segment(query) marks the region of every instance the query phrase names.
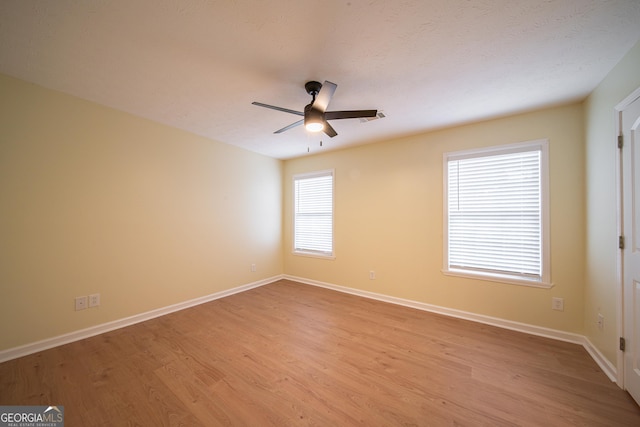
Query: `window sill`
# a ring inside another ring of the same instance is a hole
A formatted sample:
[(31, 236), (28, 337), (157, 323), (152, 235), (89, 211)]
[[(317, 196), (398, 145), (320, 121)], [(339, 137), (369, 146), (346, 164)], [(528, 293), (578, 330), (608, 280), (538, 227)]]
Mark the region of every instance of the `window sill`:
[(298, 251), (292, 251), (293, 255), (300, 256), (315, 258), (326, 259), (334, 260), (335, 259), (335, 255), (331, 254), (324, 254), (316, 252)]
[(455, 269), (443, 269), (442, 273), (448, 276), (462, 277), (472, 279), (496, 282), (500, 283), (507, 284), (531, 287), (546, 289), (550, 289), (554, 286), (553, 283), (524, 279), (507, 275), (484, 273), (479, 273)]

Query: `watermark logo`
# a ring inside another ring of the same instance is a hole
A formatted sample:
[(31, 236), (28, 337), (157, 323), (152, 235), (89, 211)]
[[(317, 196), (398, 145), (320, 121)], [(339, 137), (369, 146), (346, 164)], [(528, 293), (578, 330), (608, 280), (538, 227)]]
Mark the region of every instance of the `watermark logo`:
[(64, 427), (64, 406), (0, 406), (0, 427)]

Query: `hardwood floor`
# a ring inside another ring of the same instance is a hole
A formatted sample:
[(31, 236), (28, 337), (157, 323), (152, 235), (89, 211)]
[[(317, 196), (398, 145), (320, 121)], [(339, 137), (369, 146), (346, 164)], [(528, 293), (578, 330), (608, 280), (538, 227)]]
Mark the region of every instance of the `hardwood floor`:
[(338, 426), (640, 426), (640, 409), (626, 393), (610, 382), (581, 346), (397, 306), (285, 280), (112, 332), (0, 364), (0, 405), (64, 405), (66, 426), (221, 426), (286, 426), (291, 425)]

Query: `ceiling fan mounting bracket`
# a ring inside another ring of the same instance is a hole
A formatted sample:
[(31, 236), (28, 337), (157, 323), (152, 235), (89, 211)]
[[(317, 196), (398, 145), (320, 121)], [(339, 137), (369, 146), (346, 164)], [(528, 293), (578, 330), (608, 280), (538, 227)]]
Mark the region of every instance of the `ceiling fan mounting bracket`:
[(322, 83), (315, 81), (310, 81), (306, 83), (305, 84), (305, 89), (309, 95), (310, 95), (314, 97), (319, 93), (322, 87)]

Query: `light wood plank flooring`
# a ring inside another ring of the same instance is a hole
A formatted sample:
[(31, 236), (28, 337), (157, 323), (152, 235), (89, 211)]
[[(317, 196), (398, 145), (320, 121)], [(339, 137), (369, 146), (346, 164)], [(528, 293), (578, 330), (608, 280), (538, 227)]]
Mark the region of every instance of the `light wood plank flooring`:
[(581, 346), (523, 334), (284, 280), (112, 332), (0, 364), (0, 405), (64, 405), (67, 426), (308, 426), (640, 426), (640, 409), (627, 394), (610, 381)]

